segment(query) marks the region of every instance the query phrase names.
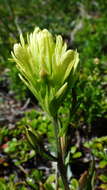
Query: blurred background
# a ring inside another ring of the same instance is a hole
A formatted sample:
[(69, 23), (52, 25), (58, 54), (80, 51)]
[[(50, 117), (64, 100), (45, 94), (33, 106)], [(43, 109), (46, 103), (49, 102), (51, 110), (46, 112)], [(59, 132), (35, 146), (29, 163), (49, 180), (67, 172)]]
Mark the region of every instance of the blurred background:
[[(73, 110), (74, 105), (77, 105), (73, 111), (76, 114), (72, 114), (69, 134), (71, 135), (70, 145), (72, 148), (74, 141), (77, 146), (76, 148), (79, 152), (78, 156), (71, 156), (72, 169), (73, 173), (72, 175), (78, 179), (83, 172), (88, 168), (90, 162), (92, 150), (97, 160), (97, 177), (96, 188), (107, 189), (107, 153), (106, 155), (107, 140), (102, 137), (107, 136), (107, 0), (58, 0), (0, 0), (0, 190), (13, 190), (40, 189), (40, 184), (49, 183), (45, 181), (49, 175), (53, 170), (51, 165), (45, 160), (38, 155), (35, 157), (35, 153), (27, 144), (24, 132), (24, 127), (27, 123), (40, 132), (41, 137), (44, 139), (44, 143), (47, 144), (47, 140), (54, 144), (53, 133), (49, 119), (41, 112), (39, 110), (37, 101), (18, 77), (18, 73), (14, 63), (10, 62), (9, 60), (14, 43), (19, 42), (19, 36), (22, 32), (25, 37), (27, 33), (33, 32), (34, 28), (38, 26), (42, 29), (46, 28), (55, 35), (61, 34), (67, 43), (69, 48), (77, 49), (80, 55), (80, 62), (78, 72), (79, 78), (73, 89), (72, 99), (68, 97), (65, 104), (60, 111), (64, 125), (67, 125), (67, 116), (70, 103)], [(84, 148), (83, 143), (93, 139), (93, 137), (99, 138), (97, 145), (93, 141)], [(73, 169), (78, 166), (78, 170), (76, 173)], [(54, 151), (50, 146), (50, 151)], [(85, 163), (83, 157), (85, 157), (86, 161)], [(86, 148), (88, 148), (88, 152), (87, 154)], [(73, 130), (70, 129), (74, 126)]]
[[(97, 62), (96, 58), (100, 59), (100, 64), (102, 61), (106, 63), (106, 59), (107, 37), (106, 39), (107, 31), (106, 21), (107, 12), (106, 14), (107, 2), (104, 0), (85, 0), (87, 1), (79, 0), (80, 1), (74, 0), (67, 0), (65, 3), (64, 0), (56, 1), (58, 0), (27, 0), (29, 1), (23, 0), (0, 0), (0, 71), (1, 76), (6, 68), (7, 73), (5, 74), (9, 76), (8, 88), (13, 90), (16, 94), (15, 95), (20, 98), (24, 98), (25, 87), (22, 84), (17, 76), (17, 72), (13, 64), (8, 61), (8, 58), (11, 57), (11, 52), (14, 43), (18, 42), (20, 32), (25, 36), (27, 32), (29, 33), (33, 31), (36, 26), (39, 26), (41, 29), (46, 28), (50, 30), (54, 34), (61, 34), (66, 41), (68, 42), (68, 46), (78, 50), (80, 54), (80, 60), (82, 64), (82, 68), (85, 63), (88, 67), (92, 67), (93, 61)], [(4, 80), (1, 77), (0, 80)], [(15, 86), (17, 83), (17, 87)]]

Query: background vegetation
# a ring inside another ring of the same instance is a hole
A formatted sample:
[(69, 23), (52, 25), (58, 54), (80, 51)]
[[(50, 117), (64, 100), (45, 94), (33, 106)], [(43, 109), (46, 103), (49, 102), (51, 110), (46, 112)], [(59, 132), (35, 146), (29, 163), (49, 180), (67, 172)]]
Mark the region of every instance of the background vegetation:
[[(39, 26), (41, 29), (46, 28), (50, 30), (53, 34), (61, 34), (70, 48), (77, 49), (80, 54), (80, 64), (78, 70), (78, 79), (72, 90), (72, 99), (69, 95), (65, 103), (60, 110), (60, 115), (63, 122), (64, 128), (69, 136), (68, 140), (68, 144), (71, 150), (67, 156), (68, 172), (68, 177), (75, 180), (71, 182), (73, 190), (75, 190), (78, 184), (77, 180), (87, 171), (92, 160), (93, 155), (96, 161), (95, 170), (96, 170), (95, 185), (95, 189), (107, 189), (107, 126), (107, 68), (107, 6), (107, 2), (104, 0), (66, 0), (66, 2), (62, 0), (59, 1), (55, 0), (0, 0), (0, 186), (1, 190), (18, 189), (22, 190), (33, 189), (49, 190), (53, 189), (55, 176), (50, 174), (54, 173), (54, 167), (41, 156), (35, 153), (28, 143), (25, 136), (24, 127), (26, 125), (30, 125), (39, 132), (40, 138), (44, 141), (44, 145), (54, 152), (54, 144), (53, 131), (48, 117), (40, 109), (38, 103), (28, 90), (20, 80), (18, 74), (15, 64), (10, 62), (7, 58), (11, 58), (11, 52), (14, 43), (18, 42), (20, 32), (24, 35), (33, 31), (35, 26)], [(68, 127), (68, 109), (70, 105), (71, 112), (69, 119), (70, 123)], [(48, 142), (52, 142), (53, 146), (50, 148)], [(78, 167), (78, 171), (74, 170)]]

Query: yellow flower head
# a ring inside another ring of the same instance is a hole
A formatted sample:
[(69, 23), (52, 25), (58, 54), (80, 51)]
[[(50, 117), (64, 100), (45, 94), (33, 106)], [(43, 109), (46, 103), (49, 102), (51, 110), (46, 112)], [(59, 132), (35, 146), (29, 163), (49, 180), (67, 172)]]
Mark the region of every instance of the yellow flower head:
[(22, 80), (28, 87), (32, 92), (36, 98), (40, 101), (41, 105), (48, 113), (52, 115), (56, 114), (59, 107), (63, 98), (64, 98), (68, 87), (74, 78), (73, 76), (77, 66), (79, 60), (79, 56), (77, 52), (72, 50), (67, 50), (67, 44), (63, 42), (62, 36), (58, 35), (54, 40), (54, 38), (51, 33), (47, 30), (46, 29), (42, 30), (38, 28), (36, 28), (32, 34), (28, 35), (27, 36), (27, 42), (26, 44), (22, 35), (20, 37), (20, 42), (19, 44), (15, 44), (13, 50), (12, 55), (13, 59), (16, 63), (18, 69), (20, 73), (20, 77)]

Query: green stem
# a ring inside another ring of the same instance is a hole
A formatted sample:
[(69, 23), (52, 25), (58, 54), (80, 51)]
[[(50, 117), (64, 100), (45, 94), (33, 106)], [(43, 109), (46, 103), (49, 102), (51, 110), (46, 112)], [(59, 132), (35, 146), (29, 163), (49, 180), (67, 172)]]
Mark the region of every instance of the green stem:
[[(57, 125), (56, 126), (57, 122), (56, 118), (53, 118), (54, 130), (55, 134), (56, 146), (56, 157), (58, 158), (59, 145), (58, 132), (59, 131)], [(58, 185), (59, 187), (58, 180), (58, 162), (57, 160), (56, 167), (56, 182), (55, 186), (56, 184), (55, 190), (58, 190)]]
[(58, 136), (59, 134), (59, 126), (58, 119), (59, 118), (55, 117), (54, 116), (53, 121), (55, 132), (56, 146), (56, 155), (58, 160), (57, 165), (59, 171), (61, 176), (64, 187), (65, 190), (70, 190), (67, 179), (66, 168), (63, 161), (63, 157), (61, 148), (60, 137)]
[(55, 188), (56, 186), (55, 190), (58, 190), (59, 186), (58, 181), (58, 163), (56, 163), (56, 181), (55, 181), (56, 183), (55, 186), (56, 184)]

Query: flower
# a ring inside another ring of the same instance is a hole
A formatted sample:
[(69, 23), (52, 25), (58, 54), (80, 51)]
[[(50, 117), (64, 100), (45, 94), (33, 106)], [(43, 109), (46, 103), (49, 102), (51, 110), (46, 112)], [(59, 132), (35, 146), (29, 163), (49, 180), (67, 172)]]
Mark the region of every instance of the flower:
[(13, 50), (12, 55), (13, 59), (15, 62), (20, 74), (19, 75), (22, 80), (28, 87), (32, 92), (36, 98), (37, 98), (41, 105), (44, 109), (46, 111), (51, 115), (55, 115), (62, 101), (66, 94), (67, 90), (70, 86), (74, 79), (74, 74), (78, 64), (79, 60), (79, 56), (77, 52), (72, 50), (67, 50), (67, 44), (63, 42), (62, 36), (58, 35), (55, 39), (52, 35), (47, 29), (41, 30), (37, 27), (38, 28), (35, 28), (34, 32), (29, 35), (27, 35), (27, 40), (26, 44), (25, 41), (22, 35), (20, 37), (20, 42), (19, 44), (15, 44)]

